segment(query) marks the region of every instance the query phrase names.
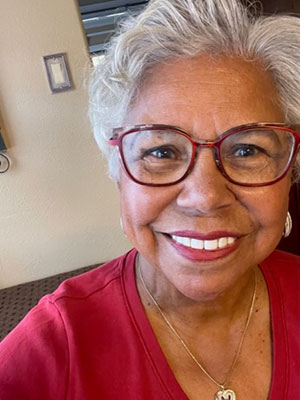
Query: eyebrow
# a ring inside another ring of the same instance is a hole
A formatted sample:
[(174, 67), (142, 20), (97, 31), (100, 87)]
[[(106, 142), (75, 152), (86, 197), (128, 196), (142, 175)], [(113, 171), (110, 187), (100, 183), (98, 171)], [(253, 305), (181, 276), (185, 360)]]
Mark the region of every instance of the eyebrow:
[[(276, 143), (276, 144), (281, 145), (281, 143), (278, 136), (275, 131), (275, 129), (266, 129), (266, 127), (263, 131), (265, 137), (269, 138)], [(254, 133), (256, 128), (255, 128), (254, 126), (252, 130), (250, 127), (249, 131), (250, 135), (253, 130)], [(263, 129), (257, 129), (257, 131), (261, 131)], [(246, 131), (243, 132), (247, 132), (247, 129)], [(242, 131), (241, 133), (243, 133)]]
[[(153, 132), (153, 131), (157, 132), (162, 135), (161, 136), (163, 139), (164, 134), (171, 131), (172, 130), (168, 131), (167, 127), (171, 127), (166, 125), (166, 128), (166, 129), (159, 128), (150, 130), (145, 128), (145, 130), (137, 132), (135, 133), (142, 133), (149, 132)], [(138, 140), (139, 136), (138, 134), (133, 138), (133, 139), (130, 144), (130, 150), (132, 150), (134, 146), (136, 141)], [(172, 131), (172, 133), (176, 134), (177, 133), (176, 131)], [(167, 143), (162, 143), (165, 144)]]

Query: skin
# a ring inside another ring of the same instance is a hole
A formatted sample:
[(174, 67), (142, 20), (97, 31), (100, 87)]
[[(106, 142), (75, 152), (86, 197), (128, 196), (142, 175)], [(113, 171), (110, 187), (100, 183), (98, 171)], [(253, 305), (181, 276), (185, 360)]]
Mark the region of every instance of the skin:
[[(241, 365), (235, 374), (243, 376), (243, 361), (247, 372), (247, 355), (251, 355), (255, 364), (254, 347), (260, 349), (264, 356), (257, 354), (258, 364), (257, 371), (264, 379), (262, 384), (260, 376), (255, 376), (258, 386), (255, 398), (260, 399), (266, 398), (269, 385), (271, 369), (271, 357), (268, 302), (266, 286), (257, 265), (271, 253), (281, 238), (288, 208), (288, 195), (291, 183), (290, 174), (275, 184), (263, 187), (244, 187), (229, 183), (216, 167), (211, 149), (202, 149), (190, 174), (184, 181), (172, 186), (155, 188), (139, 185), (131, 181), (121, 167), (118, 185), (121, 199), (121, 212), (124, 230), (129, 239), (139, 253), (137, 267), (141, 270), (147, 286), (171, 320), (183, 335), (195, 354), (201, 354), (201, 360), (211, 373), (222, 381), (230, 367), (243, 330), (254, 288), (254, 270), (258, 281), (256, 307), (260, 312), (251, 321), (241, 356)], [(208, 64), (206, 57), (197, 57), (155, 66), (145, 80), (137, 98), (129, 111), (124, 125), (148, 124), (159, 123), (178, 126), (191, 133), (196, 140), (214, 140), (225, 131), (235, 126), (255, 122), (283, 122), (284, 118), (271, 77), (260, 65), (232, 58), (220, 58)], [(211, 394), (215, 387), (199, 370), (174, 341), (146, 294), (138, 278), (138, 289), (149, 319), (173, 372), (190, 399)], [(193, 261), (184, 257), (173, 248), (164, 233), (187, 230), (206, 234), (215, 231), (227, 231), (234, 232), (241, 236), (235, 251), (214, 261)], [(258, 333), (267, 337), (265, 344), (257, 340)], [(199, 391), (199, 380), (203, 379), (204, 392)], [(247, 394), (237, 384), (237, 390), (247, 398)], [(181, 372), (177, 365), (185, 365), (186, 374)], [(174, 358), (175, 347), (181, 355)], [(214, 354), (219, 354), (217, 362)]]

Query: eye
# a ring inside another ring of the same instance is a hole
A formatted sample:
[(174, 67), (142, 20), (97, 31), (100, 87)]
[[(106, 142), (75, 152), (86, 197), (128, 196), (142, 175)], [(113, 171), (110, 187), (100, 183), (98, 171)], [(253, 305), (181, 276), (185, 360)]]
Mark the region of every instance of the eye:
[(246, 157), (256, 156), (262, 153), (267, 154), (265, 150), (265, 149), (262, 148), (258, 146), (247, 144), (242, 144), (240, 145), (236, 145), (232, 150), (232, 154), (233, 156), (245, 158)]
[(157, 147), (149, 149), (146, 151), (145, 152), (145, 156), (152, 156), (161, 159), (172, 159), (176, 158), (176, 154), (175, 150), (169, 147), (163, 146), (159, 146), (161, 147)]

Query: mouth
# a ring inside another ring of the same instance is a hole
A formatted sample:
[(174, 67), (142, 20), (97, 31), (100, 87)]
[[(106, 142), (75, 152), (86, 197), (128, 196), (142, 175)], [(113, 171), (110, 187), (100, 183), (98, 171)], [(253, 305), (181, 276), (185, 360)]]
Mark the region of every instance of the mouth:
[(182, 236), (170, 235), (171, 239), (177, 243), (189, 248), (200, 250), (215, 251), (219, 249), (223, 249), (228, 247), (232, 245), (236, 242), (237, 238), (235, 237), (230, 236), (226, 237), (226, 236), (210, 240), (206, 240), (198, 239), (187, 237)]
[(219, 232), (212, 232), (208, 234), (199, 234), (186, 231), (174, 232), (165, 235), (172, 247), (182, 256), (190, 260), (202, 262), (214, 260), (225, 257), (236, 250), (239, 247), (241, 236), (234, 233), (218, 231)]

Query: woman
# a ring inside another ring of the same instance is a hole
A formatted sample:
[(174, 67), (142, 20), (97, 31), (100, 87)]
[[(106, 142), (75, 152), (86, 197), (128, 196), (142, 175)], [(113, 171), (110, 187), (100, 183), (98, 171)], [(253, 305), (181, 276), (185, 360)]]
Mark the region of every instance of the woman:
[(288, 196), (291, 185), (299, 173), (299, 137), (295, 125), (299, 122), (300, 98), (299, 48), (300, 41), (299, 20), (295, 17), (254, 17), (236, 0), (154, 0), (138, 18), (129, 21), (119, 36), (113, 39), (103, 63), (95, 70), (91, 85), (91, 117), (98, 143), (108, 158), (111, 174), (120, 190), (122, 225), (135, 250), (93, 271), (65, 282), (54, 294), (46, 297), (4, 341), (1, 348), (0, 387), (1, 399), (199, 399), (233, 400), (238, 399), (298, 399), (299, 347), (298, 333), (299, 323), (299, 258), (274, 250), (282, 236), (289, 234), (291, 223), (288, 212)]

